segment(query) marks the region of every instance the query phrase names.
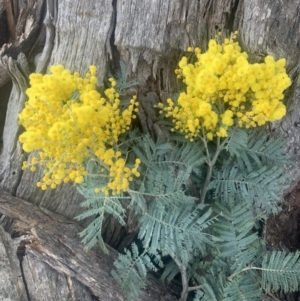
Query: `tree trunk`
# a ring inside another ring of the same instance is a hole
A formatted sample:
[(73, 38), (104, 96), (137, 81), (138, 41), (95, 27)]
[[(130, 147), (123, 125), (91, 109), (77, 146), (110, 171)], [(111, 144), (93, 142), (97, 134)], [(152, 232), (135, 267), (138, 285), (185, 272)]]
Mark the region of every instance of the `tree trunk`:
[[(0, 190), (0, 213), (13, 220), (12, 224), (3, 226), (11, 235), (11, 239), (0, 225), (0, 262), (4, 262), (2, 276), (7, 275), (7, 279), (11, 279), (10, 286), (4, 285), (0, 287), (0, 297), (8, 293), (13, 301), (22, 300), (25, 292), (32, 300), (41, 300), (41, 296), (49, 296), (44, 300), (78, 300), (82, 301), (89, 300), (94, 296), (102, 300), (112, 301), (117, 300), (125, 300), (121, 291), (110, 274), (113, 267), (113, 261), (117, 256), (117, 252), (108, 246), (110, 254), (106, 255), (98, 248), (85, 252), (77, 234), (83, 229), (76, 223), (44, 208), (11, 196)], [(146, 301), (159, 300), (174, 300), (176, 297), (160, 287), (157, 279), (152, 276), (148, 280), (148, 285), (151, 289), (142, 293), (141, 299)], [(25, 285), (17, 285), (19, 274), (26, 279)]]
[[(287, 138), (289, 150), (294, 159), (295, 165), (290, 167), (292, 188), (300, 178), (299, 155), (300, 136), (299, 132), (300, 118), (298, 101), (300, 92), (300, 84), (298, 75), (300, 35), (299, 28), (300, 0), (287, 1), (271, 0), (262, 1), (224, 0), (171, 0), (167, 1), (141, 0), (88, 0), (84, 1), (78, 0), (0, 0), (0, 136), (3, 144), (0, 159), (0, 186), (11, 195), (61, 215), (71, 220), (83, 211), (79, 206), (83, 198), (72, 185), (65, 185), (53, 190), (42, 191), (35, 186), (42, 172), (21, 171), (22, 162), (28, 158), (22, 150), (17, 138), (23, 129), (18, 125), (18, 115), (23, 108), (26, 98), (25, 91), (28, 86), (28, 75), (32, 72), (46, 72), (49, 66), (60, 63), (74, 71), (85, 73), (89, 65), (94, 64), (98, 69), (99, 90), (103, 87), (103, 82), (109, 72), (114, 72), (120, 68), (119, 61), (123, 61), (126, 67), (128, 78), (138, 80), (139, 84), (136, 89), (127, 93), (137, 93), (140, 104), (139, 120), (141, 128), (155, 137), (163, 134), (157, 122), (153, 104), (165, 100), (171, 93), (177, 93), (182, 86), (176, 78), (174, 71), (180, 58), (188, 46), (200, 46), (204, 51), (207, 43), (220, 30), (224, 36), (235, 30), (239, 31), (238, 39), (242, 46), (249, 54), (252, 61), (259, 61), (268, 53), (278, 59), (285, 56), (289, 74), (293, 80), (293, 85), (287, 92), (288, 113), (284, 119), (271, 126), (275, 135), (281, 133)], [(44, 300), (52, 300), (59, 289), (58, 283), (73, 300), (93, 300), (91, 292), (96, 292), (97, 282), (104, 278), (95, 270), (95, 281), (91, 284), (83, 274), (79, 278), (70, 272), (72, 268), (72, 259), (67, 257), (59, 259), (54, 251), (51, 263), (39, 250), (32, 249), (32, 244), (25, 244), (26, 251), (23, 260), (25, 280), (31, 293), (35, 290), (40, 299), (43, 293), (37, 290), (41, 287), (52, 293)], [(112, 218), (107, 218), (103, 232), (106, 242), (120, 251), (131, 243), (138, 231), (133, 212), (128, 212), (127, 228), (122, 227)], [(1, 230), (0, 244), (8, 246), (1, 251), (13, 248), (6, 260), (0, 261), (1, 267), (11, 261), (14, 277), (20, 272), (15, 256), (17, 248), (13, 247), (11, 239)], [(0, 287), (5, 287), (9, 281), (14, 281), (15, 287), (14, 292), (19, 296), (7, 300), (26, 300), (26, 293), (21, 289), (23, 281), (0, 276)], [(46, 281), (38, 286), (32, 275), (41, 273), (59, 282)], [(119, 295), (113, 300), (124, 300), (116, 285), (106, 277), (107, 293), (112, 289)], [(44, 246), (48, 251), (55, 246), (54, 241), (47, 238), (48, 231), (42, 233)], [(112, 266), (108, 259), (101, 266), (100, 270), (107, 271)], [(12, 220), (17, 220), (16, 216), (5, 213), (1, 204), (0, 214), (11, 216)], [(80, 253), (84, 261), (89, 259), (89, 254)], [(59, 246), (67, 252), (70, 244)], [(67, 300), (67, 295), (59, 295), (60, 300)], [(2, 218), (7, 228), (10, 220)], [(34, 209), (37, 215), (41, 214), (40, 209)], [(88, 221), (82, 221), (81, 226), (87, 225)], [(64, 263), (70, 270), (60, 267)], [(87, 297), (76, 295), (79, 291)], [(54, 230), (50, 235), (59, 235)], [(148, 300), (145, 294), (142, 300)], [(81, 244), (76, 242), (79, 250)]]

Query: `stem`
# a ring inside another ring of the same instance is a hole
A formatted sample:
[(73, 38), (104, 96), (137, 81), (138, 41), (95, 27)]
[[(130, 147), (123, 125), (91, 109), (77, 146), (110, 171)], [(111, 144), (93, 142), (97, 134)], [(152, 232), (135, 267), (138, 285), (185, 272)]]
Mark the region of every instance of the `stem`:
[(235, 273), (228, 277), (228, 280), (231, 281), (232, 281), (233, 278), (239, 274), (246, 271), (251, 270), (264, 270), (261, 268), (249, 266), (247, 267), (246, 267), (240, 271)]
[(206, 139), (205, 134), (203, 131), (203, 138), (202, 140), (204, 144), (206, 151), (208, 159), (207, 158), (208, 170), (206, 177), (201, 193), (201, 197), (200, 198), (199, 203), (204, 203), (208, 185), (209, 185), (211, 178), (213, 169), (219, 155), (224, 148), (224, 145), (227, 143), (228, 139), (227, 137), (220, 145), (220, 137), (217, 137), (217, 148), (212, 159), (210, 159), (210, 155)]
[(128, 143), (129, 142), (134, 141), (143, 137), (141, 136), (137, 137), (135, 137), (127, 140), (117, 145), (118, 148), (124, 144)]
[(101, 174), (95, 174), (87, 173), (87, 176), (92, 177), (98, 178), (99, 177), (107, 178), (110, 176)]
[(90, 160), (94, 161), (98, 163), (107, 170), (110, 171), (110, 169), (108, 165), (103, 162), (103, 161), (98, 159), (94, 153), (89, 150), (89, 152), (92, 158)]
[(182, 289), (181, 296), (179, 300), (180, 301), (186, 301), (188, 296), (189, 291), (188, 290), (188, 280), (186, 268), (183, 264), (172, 251), (170, 251), (170, 255), (174, 261), (177, 265), (180, 271), (181, 275), (182, 285)]
[(204, 286), (201, 285), (196, 285), (198, 286), (189, 287), (188, 290), (189, 292), (192, 291), (200, 289)]
[(188, 286), (189, 278), (187, 274), (186, 266), (185, 266), (171, 250), (169, 250), (170, 255), (178, 267), (180, 271), (181, 275), (182, 285), (182, 289), (181, 296), (179, 300), (180, 301), (186, 301), (189, 293), (191, 291), (199, 289), (203, 286), (201, 285), (190, 287)]

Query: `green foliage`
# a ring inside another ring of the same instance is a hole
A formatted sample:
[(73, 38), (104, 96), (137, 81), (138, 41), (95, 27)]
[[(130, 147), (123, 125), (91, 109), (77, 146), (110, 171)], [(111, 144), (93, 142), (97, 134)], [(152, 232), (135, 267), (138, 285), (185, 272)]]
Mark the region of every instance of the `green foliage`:
[(180, 273), (180, 271), (178, 267), (174, 261), (172, 261), (167, 264), (166, 264), (163, 272), (161, 276), (161, 280), (164, 282), (169, 283), (174, 279), (174, 277)]
[[(20, 115), (20, 122), (27, 130), (19, 137), (25, 152), (38, 151), (38, 157), (32, 157), (31, 162), (24, 162), (23, 167), (35, 172), (37, 164), (45, 166), (44, 177), (37, 184), (42, 190), (72, 181), (77, 184), (78, 189), (85, 198), (81, 205), (85, 210), (76, 219), (89, 219), (89, 225), (79, 234), (87, 251), (98, 243), (104, 252), (109, 253), (101, 234), (106, 217), (110, 215), (123, 226), (126, 227), (126, 212), (133, 209), (140, 229), (137, 238), (139, 246), (134, 242), (115, 262), (112, 274), (123, 290), (128, 300), (132, 301), (137, 299), (141, 290), (146, 287), (146, 278), (148, 270), (160, 273), (162, 281), (171, 282), (176, 276), (181, 275), (182, 289), (180, 301), (186, 301), (189, 296), (195, 301), (250, 301), (259, 300), (261, 294), (279, 290), (286, 292), (298, 290), (300, 282), (300, 253), (271, 252), (266, 250), (259, 225), (268, 215), (278, 213), (281, 209), (282, 195), (289, 181), (285, 166), (290, 163), (285, 151), (285, 140), (271, 137), (270, 133), (256, 128), (269, 122), (281, 119), (287, 112), (282, 100), (282, 92), (292, 84), (286, 72), (284, 58), (275, 62), (273, 57), (267, 56), (262, 64), (250, 64), (235, 39), (235, 33), (221, 44), (217, 38), (210, 40), (207, 53), (201, 53), (200, 49), (189, 47), (187, 52), (193, 52), (193, 61), (189, 62), (186, 56), (182, 58), (176, 71), (177, 77), (182, 79), (187, 87), (186, 91), (178, 94), (176, 102), (170, 98), (156, 105), (164, 119), (159, 124), (170, 128), (170, 137), (155, 141), (148, 135), (143, 135), (136, 130), (129, 131), (139, 109), (136, 95), (129, 99), (126, 89), (139, 83), (135, 81), (128, 82), (125, 63), (120, 61), (120, 71), (108, 80), (108, 87), (102, 96), (96, 89), (96, 67), (91, 65), (84, 79), (77, 73), (73, 74), (60, 65), (52, 66), (50, 75), (31, 75), (30, 80), (32, 87), (27, 90), (28, 104)], [(53, 82), (63, 84), (53, 86)]]
[(145, 248), (150, 248), (151, 252), (158, 250), (164, 255), (173, 254), (180, 259), (183, 264), (187, 265), (194, 251), (200, 250), (202, 254), (205, 253), (205, 244), (212, 244), (212, 240), (214, 237), (202, 231), (212, 224), (215, 219), (209, 219), (211, 213), (211, 209), (202, 214), (197, 210), (195, 210), (190, 206), (185, 205), (178, 208), (169, 206), (169, 208), (160, 204), (159, 202), (155, 201), (150, 206), (148, 212), (144, 214), (140, 221), (140, 225), (139, 237), (142, 241)]
[(106, 196), (101, 193), (96, 194), (92, 195), (91, 190), (83, 185), (80, 187), (80, 191), (87, 197), (88, 193), (90, 194), (88, 199), (81, 203), (81, 207), (89, 208), (81, 214), (77, 216), (77, 220), (81, 220), (91, 216), (95, 216), (92, 222), (81, 232), (79, 234), (80, 237), (83, 237), (82, 242), (85, 246), (85, 249), (88, 250), (94, 246), (98, 241), (102, 249), (105, 253), (109, 253), (108, 252), (101, 235), (103, 220), (104, 222), (105, 213), (110, 214), (121, 224), (125, 226), (126, 224), (124, 220), (125, 210), (120, 202), (119, 197), (110, 197)]
[(239, 300), (256, 301), (260, 300), (261, 290), (258, 282), (254, 277), (250, 275), (246, 275), (228, 283), (228, 284), (224, 289), (224, 298), (221, 300), (228, 301), (235, 301)]
[(191, 144), (186, 142), (183, 144), (167, 142), (168, 143), (160, 142), (155, 143), (148, 135), (134, 141), (134, 145), (130, 146), (137, 157), (141, 159), (143, 163), (140, 179), (136, 181), (134, 189), (128, 191), (132, 198), (130, 206), (135, 208), (136, 211), (143, 213), (147, 211), (147, 200), (155, 200), (162, 204), (176, 207), (185, 204), (195, 204), (195, 197), (184, 194), (184, 190), (189, 186), (189, 182), (192, 171), (205, 162), (205, 156), (201, 156), (201, 149), (199, 144)]
[(240, 128), (234, 128), (229, 131), (230, 135), (225, 149), (231, 154), (230, 162), (237, 162), (239, 167), (241, 170), (246, 169), (250, 172), (259, 168), (263, 165), (273, 165), (281, 167), (289, 162), (289, 157), (285, 152), (286, 146), (286, 141), (282, 137), (274, 139), (268, 132), (260, 130), (254, 129), (246, 131)]
[(286, 254), (288, 253), (276, 251), (266, 253), (262, 263), (262, 283), (263, 289), (267, 292), (282, 290), (284, 292), (293, 292), (299, 290), (300, 284), (300, 252), (292, 253)]
[(238, 199), (247, 200), (247, 202), (255, 204), (255, 210), (258, 212), (265, 211), (267, 214), (276, 213), (280, 210), (277, 205), (282, 199), (281, 193), (286, 187), (286, 181), (287, 175), (285, 169), (282, 167), (274, 165), (265, 165), (260, 168), (250, 172), (245, 169), (240, 170), (239, 166), (235, 165), (230, 166), (226, 165), (223, 170), (214, 172), (215, 179), (210, 184), (209, 188), (214, 190), (216, 200), (219, 199), (226, 205), (232, 197)]
[[(145, 287), (145, 280), (147, 273), (147, 269), (150, 269), (154, 271), (157, 271), (157, 266), (161, 267), (163, 266), (163, 264), (158, 253), (153, 253), (151, 258), (145, 249), (140, 255), (137, 245), (133, 243), (132, 246), (132, 251), (125, 250), (125, 254), (121, 254), (118, 259), (114, 264), (117, 269), (112, 271), (112, 275), (120, 285), (124, 292), (128, 300), (133, 300), (137, 298), (139, 294), (141, 289)], [(157, 265), (153, 264), (154, 260)]]
[(282, 192), (287, 188), (288, 176), (285, 169), (285, 165), (288, 161), (288, 157), (285, 153), (285, 141), (281, 138), (277, 139), (271, 138), (267, 132), (254, 130), (248, 131), (239, 128), (230, 130), (231, 135), (228, 140), (226, 148), (230, 155), (229, 157), (224, 154), (220, 157), (223, 159), (222, 166), (214, 171), (214, 178), (211, 182), (208, 189), (212, 189), (217, 200), (224, 204), (228, 204), (229, 200), (234, 197), (237, 200), (245, 200), (250, 204), (254, 203), (253, 210), (261, 217), (261, 211), (267, 214), (276, 213), (281, 209), (278, 206), (282, 200)]
[(225, 206), (217, 202), (215, 204), (215, 211), (223, 214), (213, 226), (215, 235), (222, 241), (219, 244), (220, 257), (225, 258), (230, 265), (230, 272), (233, 273), (241, 270), (256, 260), (257, 253), (260, 249), (260, 244), (258, 234), (253, 231), (255, 222), (254, 214), (251, 207), (244, 202), (237, 204), (232, 201), (226, 206)]
[[(120, 149), (127, 154), (129, 162), (134, 162), (135, 158), (140, 158), (142, 163), (139, 168), (141, 176), (131, 183), (126, 193), (115, 196), (106, 196), (94, 193), (94, 187), (106, 186), (105, 178), (91, 177), (78, 187), (87, 200), (81, 204), (87, 209), (79, 218), (95, 216), (92, 222), (81, 234), (88, 249), (98, 240), (105, 251), (105, 245), (100, 235), (105, 214), (111, 214), (124, 226), (127, 207), (135, 210), (139, 225), (138, 239), (141, 244), (139, 248), (133, 242), (131, 249), (120, 255), (116, 262), (112, 274), (122, 288), (128, 300), (136, 300), (141, 289), (145, 287), (147, 270), (160, 271), (162, 280), (168, 283), (180, 273), (183, 283), (181, 301), (186, 301), (188, 293), (193, 294), (193, 301), (233, 301), (244, 300), (249, 301), (260, 300), (261, 293), (277, 290), (292, 291), (298, 287), (299, 279), (297, 261), (299, 256), (273, 253), (268, 254), (258, 231), (257, 222), (266, 218), (269, 214), (279, 212), (282, 199), (281, 194), (287, 185), (288, 177), (284, 166), (288, 163), (283, 139), (271, 138), (268, 132), (232, 128), (229, 132), (229, 137), (211, 142), (201, 140), (191, 143), (171, 136), (168, 140), (155, 142), (148, 136), (142, 135), (136, 131), (121, 137)], [(89, 174), (99, 174), (93, 170), (101, 167), (92, 161), (87, 163)], [(164, 266), (162, 261), (169, 261)]]
[(85, 249), (88, 250), (94, 246), (98, 241), (104, 253), (109, 253), (102, 238), (102, 225), (106, 214), (110, 214), (121, 224), (125, 226), (124, 216), (125, 218), (125, 209), (121, 202), (122, 199), (126, 199), (122, 195), (114, 196), (107, 196), (102, 193), (95, 193), (95, 187), (104, 187), (107, 185), (108, 177), (102, 177), (99, 171), (101, 167), (95, 160), (91, 159), (86, 162), (86, 169), (88, 173), (84, 182), (77, 186), (80, 193), (85, 197), (85, 201), (81, 203), (81, 207), (87, 208), (84, 212), (76, 217), (79, 220), (94, 216), (93, 220), (90, 223), (83, 231), (79, 233), (79, 237), (83, 237), (82, 242), (85, 246)]
[(125, 94), (125, 90), (131, 87), (139, 84), (139, 82), (134, 80), (132, 81), (128, 81), (127, 79), (127, 75), (126, 66), (124, 62), (123, 61), (119, 61), (120, 69), (120, 71), (118, 71), (112, 76), (112, 74), (108, 74), (111, 76), (109, 77), (113, 77), (116, 79), (117, 86), (116, 84), (116, 89), (120, 95), (124, 96)]

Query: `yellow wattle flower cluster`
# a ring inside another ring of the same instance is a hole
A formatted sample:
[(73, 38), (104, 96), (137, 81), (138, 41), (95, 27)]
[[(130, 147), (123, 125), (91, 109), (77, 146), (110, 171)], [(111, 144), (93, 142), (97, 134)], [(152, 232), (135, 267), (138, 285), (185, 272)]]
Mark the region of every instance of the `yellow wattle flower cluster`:
[(133, 176), (139, 176), (137, 169), (140, 162), (137, 158), (136, 165), (132, 168), (127, 167), (125, 157), (118, 149), (117, 144), (119, 135), (130, 129), (131, 122), (136, 116), (138, 103), (135, 96), (131, 99), (128, 108), (121, 109), (119, 95), (115, 89), (116, 83), (114, 79), (110, 78), (111, 88), (106, 89), (103, 97), (96, 89), (96, 66), (90, 66), (89, 71), (83, 79), (77, 72), (73, 74), (67, 69), (60, 65), (50, 67), (51, 73), (46, 75), (38, 74), (30, 74), (30, 86), (27, 90), (28, 99), (23, 110), (19, 115), (19, 123), (24, 126), (25, 132), (19, 138), (25, 152), (38, 151), (38, 155), (32, 158), (30, 162), (23, 162), (23, 169), (30, 167), (31, 171), (35, 171), (38, 164), (44, 166), (44, 177), (36, 184), (44, 190), (49, 186), (54, 189), (57, 185), (71, 181), (78, 183), (82, 183), (87, 173), (84, 166), (85, 159), (92, 158), (102, 167), (103, 175), (108, 177), (108, 186), (97, 188), (95, 192), (100, 192), (116, 194), (126, 190)]
[(225, 39), (221, 45), (217, 38), (210, 40), (207, 52), (202, 53), (199, 48), (193, 49), (189, 46), (188, 51), (194, 53), (195, 63), (190, 63), (185, 55), (179, 63), (179, 68), (175, 72), (178, 78), (182, 78), (187, 87), (185, 92), (181, 92), (176, 103), (171, 99), (167, 100), (168, 105), (159, 104), (160, 114), (165, 113), (167, 117), (171, 117), (174, 124), (172, 131), (177, 130), (185, 134), (191, 141), (203, 132), (210, 141), (216, 136), (223, 137), (227, 136), (228, 127), (235, 125), (248, 128), (263, 125), (267, 122), (281, 119), (286, 113), (286, 108), (282, 101), (284, 97), (283, 91), (292, 84), (285, 70), (285, 59), (276, 60), (271, 56), (267, 56), (263, 63), (249, 64), (247, 54), (241, 51), (239, 44), (235, 41), (236, 33), (229, 39)]

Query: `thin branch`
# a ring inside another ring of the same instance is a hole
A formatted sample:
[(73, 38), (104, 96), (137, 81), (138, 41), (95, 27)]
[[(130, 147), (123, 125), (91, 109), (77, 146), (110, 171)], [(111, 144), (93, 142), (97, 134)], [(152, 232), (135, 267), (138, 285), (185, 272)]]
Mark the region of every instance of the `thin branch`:
[(144, 136), (137, 136), (139, 137), (135, 137), (127, 140), (117, 145), (118, 148), (124, 144), (126, 144), (126, 143), (134, 141), (142, 138)]
[(181, 297), (179, 301), (186, 301), (188, 296), (189, 292), (203, 288), (202, 287), (202, 285), (199, 285), (191, 287), (188, 286), (189, 276), (188, 278), (186, 267), (170, 249), (169, 251), (170, 255), (178, 267), (180, 271), (181, 275), (182, 284), (182, 288)]
[(228, 280), (231, 281), (232, 281), (233, 278), (239, 274), (246, 271), (251, 270), (264, 270), (264, 269), (256, 267), (249, 266), (247, 267), (246, 267), (240, 271), (235, 273), (228, 277)]
[(179, 301), (186, 301), (189, 292), (187, 270), (186, 272), (186, 267), (179, 259), (174, 253), (174, 252), (169, 249), (169, 252), (171, 257), (174, 261), (178, 267), (180, 271), (181, 275), (182, 284), (182, 288), (181, 297)]
[(189, 292), (192, 291), (200, 289), (204, 286), (203, 285), (199, 285), (197, 286), (189, 287), (188, 290)]
[(228, 140), (228, 138), (224, 139), (224, 140), (220, 145), (220, 137), (217, 137), (217, 148), (212, 159), (210, 159), (210, 155), (208, 147), (207, 142), (204, 131), (203, 129), (203, 138), (202, 140), (204, 144), (208, 158), (207, 159), (208, 169), (205, 181), (201, 192), (201, 196), (199, 202), (203, 204), (205, 201), (206, 194), (208, 185), (209, 185), (211, 179), (212, 173), (214, 166), (215, 165), (219, 155), (224, 148), (224, 147)]

